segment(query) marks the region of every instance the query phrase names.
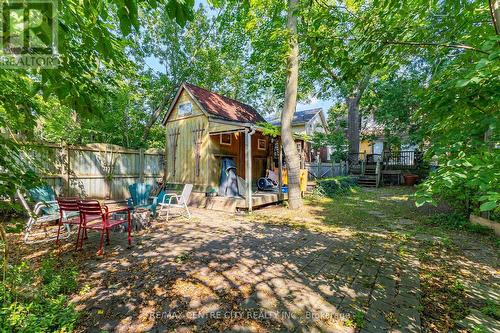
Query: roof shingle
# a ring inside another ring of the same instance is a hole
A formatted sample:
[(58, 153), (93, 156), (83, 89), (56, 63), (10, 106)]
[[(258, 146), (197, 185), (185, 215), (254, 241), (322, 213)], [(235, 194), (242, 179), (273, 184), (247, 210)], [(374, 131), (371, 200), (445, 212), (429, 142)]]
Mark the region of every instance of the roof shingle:
[[(295, 111), (294, 116), (292, 121), (292, 125), (297, 125), (304, 124), (311, 120), (318, 112), (322, 112), (322, 108), (314, 108), (316, 109), (311, 109), (299, 111)], [(280, 119), (276, 119), (271, 121), (271, 125), (272, 124), (276, 126), (280, 126), (281, 125), (281, 121)]]
[(210, 114), (225, 120), (247, 123), (265, 122), (265, 119), (252, 107), (246, 104), (240, 102), (207, 90), (202, 88), (188, 83), (184, 83), (184, 85), (189, 91), (195, 99), (196, 98), (206, 112)]

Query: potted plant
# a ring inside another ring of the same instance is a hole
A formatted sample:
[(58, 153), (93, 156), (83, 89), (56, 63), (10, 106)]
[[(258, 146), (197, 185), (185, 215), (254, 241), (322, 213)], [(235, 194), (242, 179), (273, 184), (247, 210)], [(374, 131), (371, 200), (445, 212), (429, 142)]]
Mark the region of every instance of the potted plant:
[(418, 176), (418, 175), (410, 173), (408, 173), (403, 175), (404, 180), (404, 184), (407, 186), (411, 186), (415, 185), (419, 177)]

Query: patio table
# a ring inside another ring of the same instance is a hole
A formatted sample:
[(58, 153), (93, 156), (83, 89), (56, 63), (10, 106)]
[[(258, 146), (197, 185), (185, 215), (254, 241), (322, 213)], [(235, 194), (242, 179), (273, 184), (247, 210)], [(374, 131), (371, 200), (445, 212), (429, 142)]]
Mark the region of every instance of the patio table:
[[(137, 231), (149, 228), (151, 224), (151, 213), (150, 209), (144, 208), (136, 208), (131, 214), (131, 221), (133, 230)], [(114, 218), (119, 219), (126, 219), (127, 217), (125, 213), (116, 213)], [(127, 229), (120, 225), (115, 228), (111, 231), (117, 231), (121, 232)]]

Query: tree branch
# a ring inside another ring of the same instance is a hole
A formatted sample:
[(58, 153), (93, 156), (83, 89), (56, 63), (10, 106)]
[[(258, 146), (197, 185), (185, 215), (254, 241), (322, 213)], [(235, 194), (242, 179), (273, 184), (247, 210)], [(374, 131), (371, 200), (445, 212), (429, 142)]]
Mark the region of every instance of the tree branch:
[(326, 71), (333, 81), (340, 81), (340, 79), (338, 75), (336, 75), (332, 69), (326, 66), (324, 62), (320, 61), (320, 65), (322, 69)]
[[(325, 70), (333, 81), (340, 81), (340, 79), (338, 75), (330, 68), (327, 66), (326, 65), (323, 61), (319, 60), (319, 64), (322, 69)], [(314, 42), (313, 43), (309, 43), (309, 44), (314, 54), (315, 52), (317, 56), (317, 49)], [(319, 58), (321, 57), (316, 57)]]
[(450, 48), (458, 49), (462, 49), (474, 51), (479, 52), (485, 54), (489, 54), (489, 53), (471, 46), (462, 44), (453, 44), (439, 43), (425, 42), (403, 41), (375, 41), (377, 40), (371, 42), (379, 42), (383, 44), (392, 45), (404, 45), (420, 47), (430, 47), (430, 46)]
[[(441, 47), (458, 49), (462, 49), (471, 51), (475, 51), (481, 53), (489, 55), (489, 53), (485, 51), (475, 48), (475, 47), (463, 44), (456, 44), (440, 43), (430, 42), (408, 41), (386, 40), (378, 40), (357, 38), (347, 37), (334, 36), (332, 37), (326, 37), (326, 39), (341, 39), (345, 41), (367, 41), (373, 43), (379, 43), (387, 45), (403, 45), (419, 47)], [(311, 38), (322, 38), (319, 36), (315, 35), (313, 36), (308, 36)]]

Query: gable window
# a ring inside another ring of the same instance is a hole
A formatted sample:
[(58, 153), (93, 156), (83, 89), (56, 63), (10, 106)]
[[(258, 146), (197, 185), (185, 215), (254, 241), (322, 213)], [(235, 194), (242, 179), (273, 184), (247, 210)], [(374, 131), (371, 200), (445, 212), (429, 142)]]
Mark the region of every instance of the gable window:
[(190, 102), (185, 102), (178, 105), (178, 116), (182, 117), (192, 115), (193, 112), (192, 107), (192, 103)]
[(232, 135), (230, 134), (221, 134), (220, 137), (220, 144), (223, 145), (231, 145), (232, 143)]
[(261, 150), (266, 150), (266, 140), (264, 139), (258, 139), (258, 149)]

